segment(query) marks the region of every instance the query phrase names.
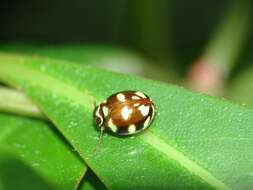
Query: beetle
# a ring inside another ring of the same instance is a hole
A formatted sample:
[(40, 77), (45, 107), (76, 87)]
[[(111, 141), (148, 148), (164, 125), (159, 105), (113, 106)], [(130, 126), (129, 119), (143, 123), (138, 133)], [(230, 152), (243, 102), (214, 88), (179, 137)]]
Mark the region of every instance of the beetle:
[(122, 136), (133, 135), (138, 133), (149, 127), (154, 118), (156, 111), (155, 106), (152, 100), (147, 95), (142, 92), (138, 91), (122, 91), (111, 95), (104, 101), (95, 107), (93, 114), (93, 118), (95, 123), (100, 129), (100, 133), (99, 140), (95, 149), (94, 150), (94, 155), (101, 142), (102, 136), (104, 130), (108, 130), (117, 135)]
[(152, 100), (145, 94), (141, 92), (137, 91), (121, 91), (123, 92), (118, 92), (110, 96), (104, 101), (102, 103), (95, 107), (93, 115), (94, 121), (95, 123), (100, 129), (102, 131), (107, 129), (113, 133), (119, 135), (132, 135), (141, 132), (149, 126), (153, 120), (155, 115), (155, 106)]

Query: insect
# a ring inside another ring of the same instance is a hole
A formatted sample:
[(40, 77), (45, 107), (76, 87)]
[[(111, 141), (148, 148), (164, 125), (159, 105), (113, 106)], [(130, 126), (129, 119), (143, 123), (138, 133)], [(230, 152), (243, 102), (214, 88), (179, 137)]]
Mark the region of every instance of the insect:
[(95, 123), (100, 129), (100, 134), (99, 141), (96, 148), (95, 147), (94, 153), (95, 153), (101, 141), (104, 130), (108, 130), (115, 134), (122, 136), (132, 135), (140, 132), (149, 127), (154, 118), (156, 112), (154, 103), (147, 95), (141, 92), (135, 91), (123, 91), (114, 94), (110, 96), (104, 101), (102, 103), (95, 107), (93, 114), (93, 118)]
[(141, 132), (149, 126), (153, 120), (156, 112), (154, 103), (148, 96), (141, 92), (135, 91), (123, 91), (114, 94), (110, 96), (104, 101), (102, 103), (95, 107), (93, 115), (94, 121), (96, 125), (100, 128), (100, 134), (99, 141), (96, 147), (94, 151), (95, 153), (101, 141), (104, 130), (108, 130), (115, 134), (122, 136), (131, 135)]
[(109, 97), (99, 105), (95, 107), (93, 115), (94, 121), (96, 125), (100, 128), (100, 135), (99, 139), (101, 140), (102, 135), (104, 130), (108, 130), (115, 134), (122, 136), (131, 135), (141, 132), (149, 126), (153, 120), (156, 112), (154, 104), (152, 100), (148, 96), (141, 92), (133, 91), (124, 91), (113, 94)]
[(140, 132), (147, 128), (153, 120), (155, 113), (155, 108), (154, 104), (150, 98), (142, 92), (130, 91), (123, 91), (114, 94), (107, 98), (107, 100), (103, 102), (99, 105), (95, 107), (94, 112), (94, 119), (95, 123), (99, 126), (101, 131), (107, 129), (114, 133), (118, 135), (132, 135)]

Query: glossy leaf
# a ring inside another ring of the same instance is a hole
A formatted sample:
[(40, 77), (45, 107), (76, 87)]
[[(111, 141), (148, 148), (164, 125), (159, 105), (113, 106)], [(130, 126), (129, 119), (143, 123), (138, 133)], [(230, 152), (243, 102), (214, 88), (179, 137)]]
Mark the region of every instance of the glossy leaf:
[[(253, 137), (253, 112), (247, 109), (228, 102), (203, 95), (192, 93), (181, 88), (135, 77), (131, 77), (89, 67), (72, 64), (66, 62), (32, 57), (25, 57), (8, 54), (0, 54), (0, 80), (25, 91), (55, 125), (79, 153), (86, 163), (109, 189), (196, 189), (250, 189), (253, 185), (253, 162), (248, 161), (253, 159)], [(155, 101), (157, 109), (157, 116), (149, 129), (137, 136), (122, 138), (108, 134), (104, 134), (102, 146), (94, 157), (92, 153), (98, 139), (98, 131), (93, 124), (92, 115), (94, 104), (100, 102), (108, 96), (120, 90), (136, 90), (145, 92)]]
[[(45, 116), (41, 113), (37, 106), (31, 102), (27, 96), (21, 92), (16, 90), (5, 87), (0, 87), (0, 112), (22, 115), (32, 117), (46, 120)], [(0, 154), (3, 161), (4, 168), (6, 168), (5, 172), (6, 180), (11, 180), (16, 173), (18, 178), (20, 172), (25, 172), (25, 179), (23, 177), (19, 177), (19, 179), (17, 183), (13, 183), (12, 187), (9, 186), (10, 183), (5, 183), (8, 184), (8, 189), (17, 189), (18, 186), (24, 189), (38, 188), (47, 189), (51, 189), (53, 188), (44, 185), (48, 183), (41, 183), (42, 179), (40, 180), (33, 179), (33, 183), (29, 183), (28, 179), (33, 178), (36, 176), (33, 171), (27, 174), (29, 170), (25, 167), (19, 167), (25, 164), (21, 163), (17, 165), (20, 171), (17, 171), (16, 167), (10, 167), (9, 161), (6, 165), (5, 161), (10, 159), (14, 157), (7, 152), (2, 150)], [(84, 169), (85, 175), (80, 177), (80, 182), (76, 186), (80, 190), (105, 190), (106, 188), (91, 170), (87, 170), (89, 171), (85, 173), (86, 169), (84, 165), (83, 171)], [(26, 133), (26, 130), (24, 130), (19, 133), (13, 134), (13, 139), (20, 136), (21, 133)], [(49, 163), (53, 163), (50, 156), (46, 158), (45, 162)], [(0, 188), (1, 189), (5, 189), (1, 185), (4, 185), (0, 181)], [(32, 154), (34, 151), (33, 149), (28, 149)], [(20, 186), (19, 181), (23, 181), (21, 186)], [(0, 133), (5, 134), (4, 130), (0, 132)], [(21, 120), (21, 117), (16, 117), (17, 119)], [(5, 149), (11, 148), (8, 145)], [(17, 155), (20, 156), (24, 154), (22, 153)], [(54, 176), (47, 175), (49, 178)], [(14, 168), (16, 170), (11, 170), (10, 168)], [(24, 143), (28, 143), (25, 140)], [(38, 148), (44, 148), (43, 146)], [(8, 174), (10, 175), (6, 175), (6, 171)], [(0, 118), (2, 114), (0, 113)], [(3, 117), (5, 115), (2, 113)], [(35, 137), (37, 134), (35, 132)], [(1, 118), (0, 120), (1, 125)]]
[(36, 120), (3, 114), (1, 112), (0, 117), (0, 182), (3, 190), (26, 189), (26, 190), (33, 189), (56, 189), (67, 190), (77, 188), (83, 176), (86, 168), (82, 161), (60, 135), (47, 123)]

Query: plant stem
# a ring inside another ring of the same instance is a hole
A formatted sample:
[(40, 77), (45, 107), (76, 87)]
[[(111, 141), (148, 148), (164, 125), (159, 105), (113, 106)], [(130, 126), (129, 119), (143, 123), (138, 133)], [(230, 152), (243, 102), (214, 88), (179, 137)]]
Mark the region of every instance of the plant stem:
[(210, 63), (219, 65), (219, 66), (228, 71), (231, 69), (237, 60), (244, 45), (247, 39), (250, 28), (251, 19), (250, 15), (252, 7), (251, 6), (251, 0), (243, 0), (239, 1), (235, 0), (228, 8), (223, 17), (220, 23), (217, 27), (215, 32), (207, 46), (203, 54), (202, 58), (209, 61)]
[(45, 118), (43, 114), (37, 106), (29, 100), (27, 96), (21, 92), (20, 91), (4, 87), (0, 87), (0, 111), (21, 115), (33, 117), (43, 119)]
[(189, 71), (187, 81), (187, 86), (192, 89), (198, 91), (204, 92), (208, 94), (215, 95), (221, 95), (223, 91), (224, 87), (225, 79), (229, 72), (233, 67), (237, 60), (246, 42), (250, 28), (251, 14), (252, 4), (251, 0), (242, 0), (240, 1), (234, 0), (225, 12), (223, 17), (221, 21), (217, 27), (210, 40), (201, 57), (194, 63), (192, 67)]

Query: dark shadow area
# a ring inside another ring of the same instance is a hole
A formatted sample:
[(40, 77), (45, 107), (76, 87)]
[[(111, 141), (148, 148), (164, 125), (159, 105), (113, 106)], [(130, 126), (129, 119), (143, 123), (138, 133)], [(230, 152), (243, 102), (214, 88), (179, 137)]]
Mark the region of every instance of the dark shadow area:
[(80, 41), (100, 41), (107, 42), (112, 38), (110, 30), (114, 21), (116, 9), (112, 6), (113, 0), (108, 1), (85, 1), (79, 0), (75, 1), (57, 0), (52, 1), (48, 0), (43, 1), (39, 0), (29, 0), (25, 2), (22, 2), (15, 0), (10, 1), (4, 0), (0, 4), (0, 20), (2, 24), (0, 35), (0, 40), (27, 40), (44, 41), (44, 40), (52, 42)]
[(86, 173), (84, 178), (82, 180), (79, 186), (78, 190), (85, 190), (83, 189), (87, 190), (92, 189), (103, 190), (107, 190), (107, 188), (105, 186), (100, 180), (94, 173), (92, 170), (88, 169)]
[(28, 166), (26, 165), (21, 161), (17, 159), (12, 156), (5, 154), (4, 159), (1, 155), (0, 162), (0, 173), (3, 190), (51, 190), (55, 190), (56, 188), (51, 185), (47, 182), (40, 176)]

